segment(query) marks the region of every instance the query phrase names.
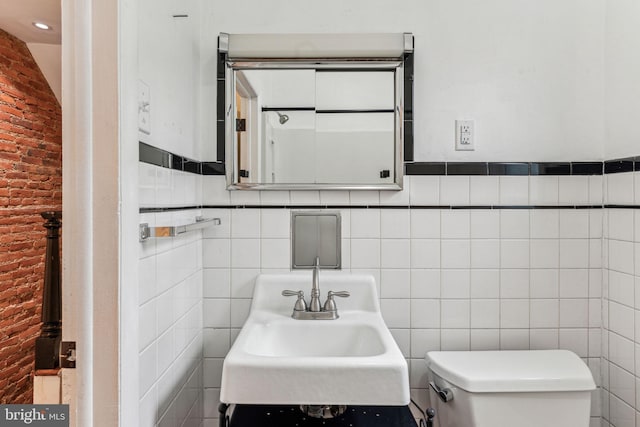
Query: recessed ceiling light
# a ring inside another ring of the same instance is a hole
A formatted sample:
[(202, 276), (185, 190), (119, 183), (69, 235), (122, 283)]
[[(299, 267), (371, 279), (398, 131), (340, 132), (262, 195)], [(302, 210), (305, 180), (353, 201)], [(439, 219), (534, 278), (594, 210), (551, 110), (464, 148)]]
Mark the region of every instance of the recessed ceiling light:
[(37, 21), (36, 21), (32, 23), (36, 28), (43, 30), (51, 30), (51, 26), (48, 25), (44, 23)]

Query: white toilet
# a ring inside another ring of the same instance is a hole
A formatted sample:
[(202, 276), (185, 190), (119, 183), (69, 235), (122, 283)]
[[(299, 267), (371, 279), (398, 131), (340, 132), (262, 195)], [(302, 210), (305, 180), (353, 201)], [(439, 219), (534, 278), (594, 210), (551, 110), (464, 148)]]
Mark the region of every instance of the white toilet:
[(568, 350), (537, 350), (533, 351), (440, 351), (429, 352), (426, 357), (428, 368), (431, 406), (436, 410), (435, 427), (585, 427), (589, 426), (591, 391), (596, 388), (590, 370), (578, 356)]

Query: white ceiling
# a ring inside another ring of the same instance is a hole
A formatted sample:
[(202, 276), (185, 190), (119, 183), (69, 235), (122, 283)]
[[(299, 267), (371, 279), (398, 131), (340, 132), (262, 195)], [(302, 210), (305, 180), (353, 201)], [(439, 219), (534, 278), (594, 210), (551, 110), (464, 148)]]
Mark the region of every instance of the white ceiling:
[[(27, 43), (61, 44), (61, 0), (0, 0), (0, 28), (22, 40)], [(51, 26), (52, 30), (39, 30), (31, 24), (35, 21), (39, 21), (47, 24)]]

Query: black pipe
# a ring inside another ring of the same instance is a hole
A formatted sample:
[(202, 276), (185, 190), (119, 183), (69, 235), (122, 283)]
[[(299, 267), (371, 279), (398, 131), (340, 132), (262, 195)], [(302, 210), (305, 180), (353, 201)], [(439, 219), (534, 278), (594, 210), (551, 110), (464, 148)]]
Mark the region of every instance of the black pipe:
[(228, 409), (230, 405), (221, 402), (218, 408), (219, 414), (219, 427), (228, 427), (228, 419), (226, 414)]
[(426, 422), (426, 427), (432, 427), (435, 425), (434, 424), (433, 420), (436, 414), (435, 410), (433, 408), (429, 408), (426, 410), (426, 414), (428, 418)]

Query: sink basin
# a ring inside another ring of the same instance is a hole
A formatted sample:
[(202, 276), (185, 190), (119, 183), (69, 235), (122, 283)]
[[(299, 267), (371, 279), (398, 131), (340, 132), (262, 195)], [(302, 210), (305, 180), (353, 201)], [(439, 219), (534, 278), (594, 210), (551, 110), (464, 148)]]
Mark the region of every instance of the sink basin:
[(310, 272), (285, 274), (263, 274), (257, 278), (249, 317), (224, 361), (222, 376), (221, 401), (225, 403), (247, 404), (372, 405), (406, 405), (410, 402), (407, 364), (384, 322), (380, 312), (375, 281), (372, 276), (322, 271), (320, 278), (320, 286), (323, 300), (328, 291), (350, 291), (351, 297), (337, 300), (339, 318), (334, 320), (294, 320), (291, 316), (295, 299), (283, 297), (281, 293), (284, 289), (303, 290), (308, 296), (311, 285)]
[(246, 353), (258, 356), (289, 357), (353, 357), (376, 356), (384, 353), (385, 349), (384, 344), (374, 327), (364, 324), (353, 324), (346, 328), (341, 325), (322, 325), (316, 334), (311, 334), (308, 327), (303, 320), (293, 325), (289, 322), (274, 322), (264, 325), (257, 325), (251, 331), (247, 338)]

